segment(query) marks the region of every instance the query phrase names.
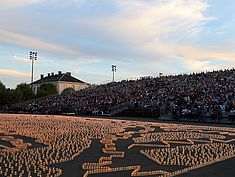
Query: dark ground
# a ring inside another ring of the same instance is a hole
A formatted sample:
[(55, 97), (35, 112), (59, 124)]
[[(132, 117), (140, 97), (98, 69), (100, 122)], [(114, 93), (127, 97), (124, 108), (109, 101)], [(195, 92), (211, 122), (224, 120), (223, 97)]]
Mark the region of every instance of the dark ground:
[[(141, 165), (142, 168), (141, 171), (147, 171), (159, 169), (170, 171), (174, 171), (180, 168), (179, 167), (169, 166), (162, 166), (149, 159), (145, 156), (139, 153), (141, 149), (140, 147), (136, 147), (129, 150), (128, 151), (127, 147), (134, 142), (131, 139), (127, 140), (118, 140), (114, 142), (118, 151), (125, 151), (125, 158), (113, 158), (113, 164), (109, 167), (115, 167), (135, 165)], [(72, 161), (54, 165), (51, 166), (61, 168), (63, 172), (62, 177), (83, 177), (85, 172), (82, 168), (82, 163), (93, 162), (98, 162), (99, 158), (103, 156), (105, 157), (109, 155), (102, 152), (103, 143), (102, 145), (99, 140), (93, 140), (90, 148), (85, 150), (84, 152)], [(186, 173), (178, 175), (180, 177), (235, 177), (235, 157), (227, 160), (210, 165), (202, 168), (196, 169)], [(154, 118), (137, 118), (129, 117), (131, 118), (107, 117), (101, 118), (104, 119), (130, 120), (137, 121), (146, 121), (150, 122), (173, 123), (185, 124), (200, 125), (235, 127), (235, 125), (212, 124), (192, 123), (184, 122), (160, 121)], [(131, 171), (125, 171), (127, 172), (104, 173), (100, 174), (90, 175), (88, 176), (95, 177), (131, 177)], [(31, 148), (42, 147), (43, 145), (36, 143), (34, 139), (17, 135), (12, 135), (16, 138), (24, 139), (25, 142), (33, 143)], [(0, 140), (0, 144), (5, 145), (11, 148), (11, 144), (8, 142)], [(126, 129), (126, 131), (131, 131), (131, 129)], [(138, 137), (138, 134), (133, 135)]]
[[(117, 150), (124, 151), (125, 151), (125, 158), (114, 158), (113, 160), (113, 164), (109, 166), (112, 167), (120, 167), (124, 166), (141, 165), (142, 170), (140, 171), (146, 171), (155, 170), (160, 168), (163, 170), (169, 170), (169, 167), (165, 166), (161, 166), (156, 163), (153, 161), (147, 158), (143, 155), (139, 153), (140, 148), (133, 148), (129, 150), (127, 148), (129, 145), (133, 143), (131, 140), (119, 140), (115, 143), (117, 143)], [(108, 154), (106, 154), (102, 153), (101, 148), (104, 146), (98, 141), (94, 141), (92, 144), (91, 148), (90, 148), (86, 150), (78, 157), (75, 160), (61, 164), (53, 165), (53, 166), (61, 168), (63, 171), (63, 175), (60, 177), (78, 177), (83, 176), (85, 172), (82, 168), (82, 163), (87, 162), (98, 162), (99, 158), (102, 156), (108, 156)], [(125, 172), (105, 173), (92, 175), (90, 176), (99, 177), (128, 177), (132, 176), (130, 175), (132, 171), (127, 171)], [(171, 166), (171, 170), (178, 169)]]
[[(63, 175), (60, 177), (82, 177), (86, 171), (82, 170), (81, 171), (82, 162), (97, 162), (100, 156), (101, 150), (98, 155), (96, 149), (102, 147), (101, 143), (99, 146), (97, 142), (95, 144), (94, 142), (92, 148), (88, 149), (77, 158), (74, 161), (68, 162), (61, 164), (53, 165), (53, 166), (61, 168), (63, 171)], [(207, 166), (202, 168), (196, 169), (186, 173), (178, 175), (180, 177), (234, 177), (235, 175), (235, 158), (233, 158), (224, 161)], [(138, 154), (137, 149), (131, 151), (124, 160), (120, 159), (116, 159), (112, 162), (118, 166), (130, 165), (130, 163), (130, 162), (134, 162), (131, 165), (136, 165), (141, 164), (143, 168), (143, 172), (145, 170), (152, 170), (157, 169), (155, 168), (160, 166), (156, 164), (156, 163), (150, 160), (141, 154)], [(125, 172), (107, 173), (92, 175), (90, 176), (99, 177), (130, 177), (131, 171), (127, 171)], [(171, 169), (173, 169), (172, 166)], [(152, 176), (147, 176), (150, 177)]]
[[(15, 138), (13, 139), (21, 139), (25, 142), (23, 143), (29, 143), (32, 145), (28, 148), (37, 148), (44, 147), (46, 146), (35, 141), (35, 139), (29, 137), (13, 134), (10, 135), (9, 136), (12, 136)], [(10, 148), (11, 148), (15, 147), (10, 143), (10, 141), (1, 140), (0, 138), (0, 145), (2, 145), (6, 146)], [(3, 136), (4, 138), (4, 134), (0, 133), (0, 136)], [(9, 135), (6, 135), (7, 136)]]
[[(180, 168), (178, 167), (170, 166), (162, 166), (147, 158), (143, 155), (138, 152), (142, 149), (138, 147), (128, 150), (127, 147), (134, 142), (131, 140), (119, 140), (115, 142), (117, 146), (117, 150), (125, 150), (126, 154), (124, 159), (120, 158), (113, 158), (113, 164), (109, 167), (116, 167), (134, 165), (141, 165), (142, 168), (141, 171), (147, 171), (159, 169), (159, 166), (163, 170), (173, 171)], [(83, 162), (98, 162), (98, 160), (101, 156), (109, 156), (106, 154), (102, 153), (101, 149), (103, 146), (98, 140), (92, 142), (92, 147), (86, 150), (78, 157), (75, 160), (61, 164), (53, 165), (62, 169), (63, 173), (62, 177), (82, 177), (85, 172), (81, 167)], [(235, 157), (227, 160), (210, 165), (202, 168), (196, 169), (186, 173), (178, 175), (180, 177), (235, 177)], [(100, 174), (90, 175), (96, 177), (131, 177), (131, 171), (125, 171), (127, 172), (104, 173)], [(135, 118), (131, 117), (129, 118), (105, 117), (104, 119), (115, 119), (140, 121), (159, 122), (168, 123), (163, 121), (159, 121), (153, 118)], [(215, 126), (235, 127), (235, 125), (211, 124), (194, 123), (182, 122), (167, 122), (172, 123), (176, 123), (185, 124)]]
[(235, 175), (235, 158), (232, 158), (221, 162), (215, 163), (211, 165), (198, 169), (196, 169), (184, 174), (178, 175), (180, 177), (234, 177)]

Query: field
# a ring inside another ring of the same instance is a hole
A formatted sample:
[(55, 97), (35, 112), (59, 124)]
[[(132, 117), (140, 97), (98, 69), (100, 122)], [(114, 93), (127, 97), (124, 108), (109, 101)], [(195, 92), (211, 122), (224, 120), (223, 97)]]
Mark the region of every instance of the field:
[(190, 176), (217, 177), (221, 176), (232, 177), (235, 172), (234, 166), (235, 160), (235, 128), (226, 126), (214, 126), (152, 122), (89, 118), (83, 118), (60, 116), (24, 115), (8, 115), (0, 114), (0, 176), (13, 177), (47, 176), (54, 177), (58, 176), (67, 177), (126, 177), (130, 176), (165, 177), (177, 176), (182, 177)]

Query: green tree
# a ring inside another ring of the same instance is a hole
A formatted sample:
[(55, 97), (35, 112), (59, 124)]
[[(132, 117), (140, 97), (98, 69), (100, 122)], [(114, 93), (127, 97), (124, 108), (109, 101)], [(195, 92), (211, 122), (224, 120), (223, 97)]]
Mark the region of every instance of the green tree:
[(0, 106), (6, 105), (8, 101), (7, 100), (8, 98), (7, 97), (6, 88), (4, 84), (0, 81)]
[(69, 87), (69, 88), (64, 89), (62, 92), (62, 94), (72, 93), (75, 92), (74, 88)]
[(0, 107), (10, 106), (10, 105), (21, 102), (28, 100), (33, 99), (35, 95), (34, 94), (30, 86), (25, 83), (20, 84), (14, 89), (6, 88), (4, 84), (0, 81)]
[[(17, 97), (18, 95), (18, 99), (21, 101), (24, 101), (33, 99), (35, 95), (34, 94), (34, 93), (29, 85), (25, 83), (22, 83), (18, 85), (17, 86), (15, 90), (15, 93), (14, 93)], [(22, 96), (21, 98), (19, 97)]]
[(19, 89), (6, 89), (8, 90), (9, 104), (13, 104), (22, 102), (23, 100), (24, 102), (23, 96), (23, 92)]
[(57, 94), (58, 93), (55, 85), (53, 84), (43, 84), (40, 88), (37, 93), (37, 97), (41, 97), (50, 95)]

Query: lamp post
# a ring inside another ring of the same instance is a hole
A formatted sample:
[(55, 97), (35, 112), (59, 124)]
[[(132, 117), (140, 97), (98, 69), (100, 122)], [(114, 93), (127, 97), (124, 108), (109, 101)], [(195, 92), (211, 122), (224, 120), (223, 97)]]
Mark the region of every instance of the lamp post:
[(30, 51), (30, 55), (29, 56), (30, 60), (32, 60), (32, 69), (31, 73), (32, 71), (31, 76), (31, 83), (33, 83), (33, 79), (34, 73), (33, 75), (34, 69), (34, 60), (37, 60), (37, 52), (34, 52)]
[(114, 77), (114, 73), (116, 72), (116, 65), (112, 65), (113, 78), (113, 83), (115, 79)]

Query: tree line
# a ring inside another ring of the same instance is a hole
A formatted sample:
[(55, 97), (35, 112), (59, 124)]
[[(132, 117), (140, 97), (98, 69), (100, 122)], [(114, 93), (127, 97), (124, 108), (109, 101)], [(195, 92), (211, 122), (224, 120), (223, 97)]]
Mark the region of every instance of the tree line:
[(39, 89), (36, 95), (32, 90), (31, 86), (25, 83), (18, 84), (15, 89), (7, 88), (0, 80), (0, 111), (1, 109), (1, 108), (8, 107), (14, 104), (30, 100), (46, 96), (54, 94), (57, 94), (57, 90), (55, 85), (51, 84), (43, 84)]

